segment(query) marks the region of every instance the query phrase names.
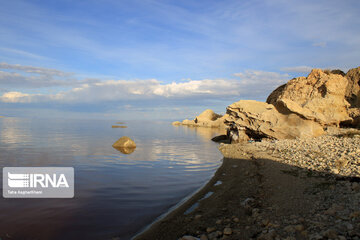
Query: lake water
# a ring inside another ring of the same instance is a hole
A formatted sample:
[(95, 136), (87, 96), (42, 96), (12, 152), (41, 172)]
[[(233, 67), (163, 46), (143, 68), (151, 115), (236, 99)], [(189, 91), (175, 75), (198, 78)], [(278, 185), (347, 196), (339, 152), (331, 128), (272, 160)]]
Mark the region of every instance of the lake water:
[[(75, 197), (71, 199), (0, 199), (0, 239), (110, 239), (115, 236), (125, 239), (129, 239), (184, 198), (198, 189), (209, 180), (221, 163), (222, 156), (217, 149), (217, 144), (210, 141), (211, 137), (220, 134), (218, 130), (201, 128), (176, 127), (167, 122), (125, 122), (126, 128), (110, 128), (117, 121), (91, 120), (71, 120), (0, 118), (0, 167), (7, 167), (75, 167)], [(132, 154), (123, 154), (111, 146), (120, 136), (129, 136), (137, 143), (137, 149)]]

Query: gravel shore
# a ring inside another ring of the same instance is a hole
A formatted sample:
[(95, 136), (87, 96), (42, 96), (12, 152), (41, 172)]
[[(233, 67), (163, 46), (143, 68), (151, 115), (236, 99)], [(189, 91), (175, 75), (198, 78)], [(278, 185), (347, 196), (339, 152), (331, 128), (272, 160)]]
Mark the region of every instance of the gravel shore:
[(360, 239), (360, 161), (360, 141), (359, 132), (355, 130), (337, 130), (329, 129), (327, 135), (317, 138), (301, 140), (289, 140), (256, 142), (244, 144), (221, 144), (219, 148), (225, 157), (223, 163), (209, 183), (189, 200), (166, 217), (156, 223), (148, 230), (135, 239), (199, 239), (203, 240), (210, 239), (337, 239)]

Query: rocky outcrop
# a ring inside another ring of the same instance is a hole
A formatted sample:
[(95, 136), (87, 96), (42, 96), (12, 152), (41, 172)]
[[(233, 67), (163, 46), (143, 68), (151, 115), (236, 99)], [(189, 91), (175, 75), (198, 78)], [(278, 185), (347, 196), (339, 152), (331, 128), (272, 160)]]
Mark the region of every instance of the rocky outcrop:
[(221, 128), (225, 128), (226, 126), (224, 123), (225, 117), (219, 114), (216, 114), (213, 110), (209, 109), (207, 109), (198, 116), (193, 120), (184, 119), (181, 123), (177, 121), (173, 122), (172, 125), (183, 125), (197, 127), (202, 127)]
[(227, 108), (227, 113), (223, 116), (216, 114), (211, 110), (206, 110), (192, 121), (187, 119), (182, 122), (174, 122), (173, 125), (179, 125), (213, 127), (223, 127), (227, 126), (227, 139), (223, 136), (214, 139), (214, 141), (242, 142), (254, 139), (270, 138), (271, 139), (286, 139), (315, 137), (324, 134), (324, 129), (331, 126), (337, 127), (342, 126), (360, 127), (360, 67), (351, 70), (346, 74), (340, 70), (329, 70), (313, 69), (307, 77), (301, 77), (295, 78), (274, 90), (268, 97), (266, 103), (262, 102), (247, 100), (243, 100), (232, 104)]
[(319, 69), (313, 69), (307, 77), (301, 77), (292, 79), (286, 84), (273, 91), (267, 99), (267, 103), (272, 104), (276, 107), (278, 111), (284, 114), (294, 113), (304, 119), (314, 121), (321, 124), (323, 126), (330, 126), (332, 125), (339, 126), (341, 122), (345, 122), (351, 120), (348, 113), (349, 104), (345, 97), (348, 87), (348, 79), (340, 74), (339, 73), (325, 72)]
[(284, 114), (278, 111), (274, 105), (262, 102), (250, 100), (241, 100), (230, 105), (227, 109), (227, 116), (224, 122), (229, 125), (234, 124), (241, 130), (242, 130), (250, 137), (256, 139), (268, 138), (273, 139), (288, 139), (312, 137), (322, 135), (324, 131), (320, 123), (305, 119), (294, 113)]

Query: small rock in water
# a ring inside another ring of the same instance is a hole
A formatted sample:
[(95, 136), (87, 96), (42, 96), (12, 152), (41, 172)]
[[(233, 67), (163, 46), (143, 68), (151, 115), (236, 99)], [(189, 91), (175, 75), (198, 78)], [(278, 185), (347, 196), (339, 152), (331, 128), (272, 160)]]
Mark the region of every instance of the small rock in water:
[(122, 137), (115, 142), (112, 146), (114, 147), (131, 148), (136, 148), (136, 145), (134, 141), (130, 138), (126, 136), (124, 136)]

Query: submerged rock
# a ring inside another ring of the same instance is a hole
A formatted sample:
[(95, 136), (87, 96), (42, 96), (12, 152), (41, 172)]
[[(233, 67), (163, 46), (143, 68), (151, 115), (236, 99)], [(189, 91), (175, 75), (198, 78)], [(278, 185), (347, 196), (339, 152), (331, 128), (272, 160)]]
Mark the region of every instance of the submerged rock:
[(112, 128), (127, 128), (127, 126), (122, 126), (112, 125)]
[(112, 146), (115, 148), (136, 148), (136, 145), (134, 141), (130, 138), (126, 136), (124, 136), (122, 137), (115, 142)]

